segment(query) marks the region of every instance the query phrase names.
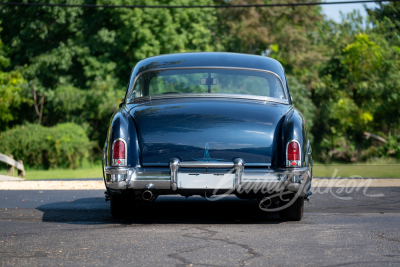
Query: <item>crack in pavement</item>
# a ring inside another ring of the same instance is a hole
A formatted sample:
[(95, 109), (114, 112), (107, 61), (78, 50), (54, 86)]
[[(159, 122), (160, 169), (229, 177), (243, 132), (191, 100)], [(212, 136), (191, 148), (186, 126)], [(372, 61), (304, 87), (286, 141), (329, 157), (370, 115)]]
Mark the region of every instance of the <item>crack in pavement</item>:
[(377, 236), (378, 238), (383, 239), (389, 241), (396, 242), (400, 242), (400, 239), (396, 238), (388, 237), (384, 234), (386, 233), (379, 233)]
[(33, 251), (32, 254), (28, 255), (22, 255), (21, 252), (11, 251), (0, 251), (1, 257), (1, 258), (5, 259), (6, 258), (37, 258), (48, 257), (50, 253), (42, 251)]
[[(193, 265), (194, 263), (186, 258), (179, 255), (180, 254), (191, 252), (200, 249), (209, 247), (207, 246), (198, 246), (200, 247), (195, 247), (187, 249), (180, 250), (175, 253), (170, 254), (167, 256), (180, 261), (184, 264), (176, 264), (176, 266), (180, 266)], [(222, 266), (220, 265), (204, 264), (196, 263), (196, 265), (209, 266)]]
[[(237, 242), (230, 240), (226, 238), (213, 238), (220, 232), (207, 229), (206, 228), (210, 226), (205, 226), (201, 227), (199, 226), (197, 227), (191, 227), (193, 228), (202, 231), (200, 234), (202, 235), (206, 234), (206, 236), (199, 236), (198, 237), (199, 233), (187, 233), (182, 235), (182, 237), (187, 238), (193, 238), (198, 239), (209, 242), (210, 241), (217, 241), (225, 243), (231, 245), (237, 246), (245, 250), (249, 256), (243, 258), (238, 260), (239, 266), (243, 266), (248, 265), (250, 261), (258, 257), (263, 257), (263, 255), (257, 252), (253, 248), (246, 244), (237, 243)], [(216, 265), (195, 263), (185, 257), (180, 254), (182, 254), (195, 251), (200, 249), (209, 247), (209, 245), (205, 246), (194, 247), (189, 249), (185, 248), (184, 250), (180, 250), (175, 253), (167, 255), (172, 258), (176, 259), (180, 261), (185, 265), (191, 265), (193, 264), (207, 266), (222, 266), (220, 265)], [(182, 266), (182, 264), (178, 264), (175, 266)]]
[(381, 266), (381, 265), (386, 263), (387, 264), (400, 263), (400, 262), (396, 261), (397, 262), (389, 261), (358, 261), (354, 262), (350, 262), (338, 264), (328, 265), (324, 265), (324, 267), (328, 267), (345, 266), (364, 266), (368, 265), (377, 266)]

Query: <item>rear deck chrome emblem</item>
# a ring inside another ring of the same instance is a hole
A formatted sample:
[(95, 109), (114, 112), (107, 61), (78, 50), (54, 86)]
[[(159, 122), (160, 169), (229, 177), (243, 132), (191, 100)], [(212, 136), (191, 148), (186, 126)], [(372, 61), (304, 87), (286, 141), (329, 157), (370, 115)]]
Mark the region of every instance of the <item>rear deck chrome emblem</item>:
[(209, 162), (216, 161), (220, 161), (224, 159), (220, 158), (222, 159), (214, 159), (210, 157), (209, 150), (209, 146), (207, 142), (205, 145), (205, 150), (204, 157), (202, 158), (192, 158), (197, 161)]

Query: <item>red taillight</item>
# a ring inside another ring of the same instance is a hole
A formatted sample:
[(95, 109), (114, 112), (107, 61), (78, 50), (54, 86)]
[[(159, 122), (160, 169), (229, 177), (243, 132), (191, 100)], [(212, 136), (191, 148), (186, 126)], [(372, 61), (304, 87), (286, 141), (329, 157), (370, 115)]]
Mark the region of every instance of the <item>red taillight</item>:
[(299, 146), (297, 142), (290, 142), (287, 149), (287, 159), (291, 161), (295, 160), (299, 160), (300, 159), (300, 155)]
[(123, 141), (119, 140), (114, 143), (113, 152), (113, 159), (125, 159), (125, 143)]

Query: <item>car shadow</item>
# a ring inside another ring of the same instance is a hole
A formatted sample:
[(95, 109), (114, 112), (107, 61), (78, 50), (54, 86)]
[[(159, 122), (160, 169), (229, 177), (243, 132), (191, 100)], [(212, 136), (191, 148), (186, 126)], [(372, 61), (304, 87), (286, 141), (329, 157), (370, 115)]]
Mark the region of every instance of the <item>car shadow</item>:
[(68, 202), (61, 202), (51, 203), (39, 206), (37, 209), (43, 212), (42, 221), (49, 222), (75, 224), (113, 224), (117, 223), (130, 224), (243, 224), (275, 224), (280, 223), (279, 215), (275, 212), (267, 212), (263, 211), (258, 208), (258, 202), (254, 200), (244, 200), (231, 196), (216, 201), (212, 201), (199, 197), (190, 197), (187, 199), (183, 197), (173, 196), (164, 196), (159, 198), (153, 203), (143, 203), (135, 204), (131, 210), (127, 210), (128, 217), (123, 220), (116, 220), (111, 217), (109, 204), (98, 198), (83, 198)]

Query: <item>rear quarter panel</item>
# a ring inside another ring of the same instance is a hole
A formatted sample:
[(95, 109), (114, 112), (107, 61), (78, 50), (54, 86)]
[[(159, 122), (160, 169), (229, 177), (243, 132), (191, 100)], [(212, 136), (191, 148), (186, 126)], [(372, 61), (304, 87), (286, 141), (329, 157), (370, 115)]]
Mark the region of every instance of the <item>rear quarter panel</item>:
[(306, 167), (308, 163), (308, 141), (307, 130), (304, 118), (300, 111), (293, 107), (287, 114), (284, 121), (282, 130), (283, 134), (283, 141), (281, 147), (281, 151), (283, 151), (281, 158), (281, 166), (285, 168), (286, 162), (286, 146), (289, 141), (293, 140), (297, 140), (300, 145), (302, 166)]
[(112, 116), (109, 127), (107, 137), (104, 148), (104, 154), (106, 166), (111, 166), (112, 149), (113, 141), (119, 138), (125, 139), (127, 146), (127, 167), (136, 167), (140, 166), (140, 152), (135, 123), (128, 113), (125, 105), (115, 112)]

